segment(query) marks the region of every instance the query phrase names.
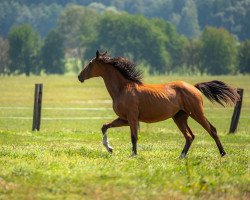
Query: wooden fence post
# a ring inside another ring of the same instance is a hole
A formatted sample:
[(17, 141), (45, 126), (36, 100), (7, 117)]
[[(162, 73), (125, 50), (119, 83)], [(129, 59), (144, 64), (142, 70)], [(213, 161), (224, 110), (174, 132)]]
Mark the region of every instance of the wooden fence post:
[(42, 99), (42, 95), (43, 85), (41, 84), (35, 84), (35, 88), (34, 101), (33, 120), (32, 131), (36, 130), (39, 131), (40, 129), (41, 115)]
[(232, 116), (230, 128), (229, 133), (235, 133), (235, 132), (237, 128), (240, 116), (241, 108), (242, 107), (243, 93), (244, 90), (240, 88), (238, 88), (237, 91), (238, 92), (240, 96), (240, 100), (236, 103), (234, 110), (233, 116)]

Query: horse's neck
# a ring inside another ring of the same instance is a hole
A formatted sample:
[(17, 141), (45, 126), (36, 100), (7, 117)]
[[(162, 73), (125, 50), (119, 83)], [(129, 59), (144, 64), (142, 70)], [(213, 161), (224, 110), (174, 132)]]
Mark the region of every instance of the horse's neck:
[(104, 73), (102, 74), (102, 78), (103, 78), (107, 89), (113, 101), (119, 96), (124, 88), (125, 87), (126, 87), (128, 83), (129, 85), (129, 81), (122, 76), (119, 71), (115, 69), (111, 66), (108, 66)]

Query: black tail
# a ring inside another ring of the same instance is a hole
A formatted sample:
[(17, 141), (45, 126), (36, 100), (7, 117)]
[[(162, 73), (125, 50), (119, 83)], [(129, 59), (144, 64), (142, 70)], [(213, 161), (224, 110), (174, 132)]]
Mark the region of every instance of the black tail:
[(222, 105), (223, 106), (225, 106), (224, 103), (227, 104), (232, 105), (236, 104), (237, 101), (239, 101), (240, 97), (238, 93), (237, 94), (237, 89), (233, 88), (229, 86), (223, 82), (222, 81), (214, 80), (214, 81), (199, 83), (195, 84), (194, 86), (199, 90), (212, 102), (216, 102)]

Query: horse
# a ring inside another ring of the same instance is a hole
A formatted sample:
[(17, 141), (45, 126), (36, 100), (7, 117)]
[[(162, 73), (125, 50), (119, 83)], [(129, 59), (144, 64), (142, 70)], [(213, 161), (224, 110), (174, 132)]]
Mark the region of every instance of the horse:
[(212, 102), (217, 102), (223, 106), (227, 105), (233, 105), (240, 99), (236, 89), (231, 87), (223, 82), (216, 80), (208, 82), (198, 83), (194, 85), (189, 84), (183, 81), (176, 81), (164, 84), (146, 84), (142, 82), (143, 75), (142, 71), (137, 69), (134, 63), (126, 58), (120, 57), (110, 57), (106, 52), (100, 54), (98, 50), (95, 56), (82, 70), (78, 76), (78, 80), (83, 83), (86, 80), (95, 77), (102, 77), (113, 102), (113, 109), (118, 117), (114, 120), (103, 125), (101, 129), (103, 136), (103, 144), (106, 148), (108, 152), (112, 153), (113, 149), (109, 144), (106, 131), (110, 128), (126, 126), (130, 127), (132, 146), (132, 156), (137, 156), (137, 146), (139, 122), (152, 123), (162, 121), (171, 117), (185, 138), (185, 144), (179, 158), (185, 158), (192, 143), (195, 137), (187, 122), (189, 117), (193, 118), (197, 122), (207, 131), (214, 140), (219, 150), (220, 156), (225, 156), (226, 154), (218, 136), (216, 128), (208, 121), (204, 114), (202, 93)]

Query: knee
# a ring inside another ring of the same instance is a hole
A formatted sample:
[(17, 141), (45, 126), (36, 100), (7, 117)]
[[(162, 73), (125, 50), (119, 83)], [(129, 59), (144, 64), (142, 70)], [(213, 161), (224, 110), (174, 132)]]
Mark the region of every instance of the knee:
[(104, 124), (101, 129), (101, 130), (103, 134), (106, 133), (107, 129), (108, 129), (108, 125), (106, 124)]

